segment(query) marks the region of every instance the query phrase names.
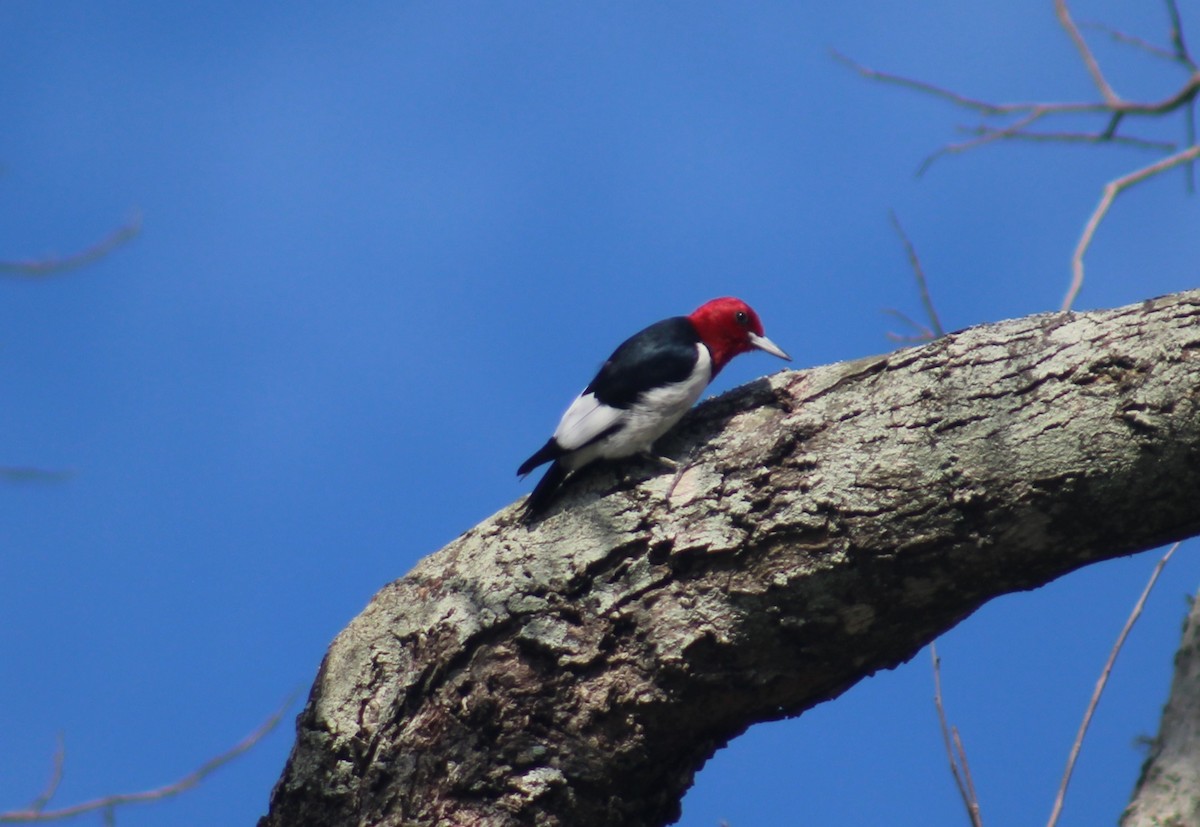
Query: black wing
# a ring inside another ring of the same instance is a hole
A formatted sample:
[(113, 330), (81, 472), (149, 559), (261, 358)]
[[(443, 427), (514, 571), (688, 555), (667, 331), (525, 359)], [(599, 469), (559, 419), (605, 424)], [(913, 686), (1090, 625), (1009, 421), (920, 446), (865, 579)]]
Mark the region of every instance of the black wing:
[(583, 393), (594, 393), (600, 403), (618, 408), (628, 408), (635, 404), (643, 393), (654, 388), (684, 381), (690, 377), (696, 366), (699, 335), (690, 320), (683, 316), (671, 318), (655, 323), (623, 342), (608, 359)]

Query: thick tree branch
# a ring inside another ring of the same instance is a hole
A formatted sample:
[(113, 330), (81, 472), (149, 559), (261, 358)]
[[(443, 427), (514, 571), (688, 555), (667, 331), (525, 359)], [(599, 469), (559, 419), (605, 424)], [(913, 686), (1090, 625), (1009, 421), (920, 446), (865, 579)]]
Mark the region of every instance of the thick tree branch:
[(1200, 290), (1110, 311), (1047, 314), (976, 328), (882, 357), (772, 376), (704, 404), (661, 447), (677, 456), (700, 444), (700, 458), (665, 497), (672, 475), (632, 463), (625, 482), (610, 468), (587, 474), (544, 521), (528, 530), (510, 507), (469, 531), (380, 592), (331, 646), (298, 724), (298, 740), (261, 825), (658, 825), (673, 819), (694, 773), (715, 750), (756, 722), (792, 716), (839, 694), (872, 672), (897, 665), (996, 595), (1040, 586), (1078, 567), (1200, 534)]

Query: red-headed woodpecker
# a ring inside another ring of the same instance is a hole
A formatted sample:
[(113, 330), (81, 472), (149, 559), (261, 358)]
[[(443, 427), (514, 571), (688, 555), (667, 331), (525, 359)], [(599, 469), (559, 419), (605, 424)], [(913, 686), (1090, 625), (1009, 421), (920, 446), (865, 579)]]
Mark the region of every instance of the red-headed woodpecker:
[(543, 463), (552, 463), (526, 502), (526, 518), (533, 518), (546, 509), (569, 474), (598, 459), (616, 459), (649, 452), (654, 442), (680, 420), (710, 382), (735, 355), (758, 349), (790, 361), (790, 356), (766, 337), (756, 312), (738, 298), (726, 297), (709, 301), (689, 315), (670, 318), (651, 325), (622, 343), (601, 367), (598, 373), (567, 409), (549, 441), (519, 467), (521, 477)]

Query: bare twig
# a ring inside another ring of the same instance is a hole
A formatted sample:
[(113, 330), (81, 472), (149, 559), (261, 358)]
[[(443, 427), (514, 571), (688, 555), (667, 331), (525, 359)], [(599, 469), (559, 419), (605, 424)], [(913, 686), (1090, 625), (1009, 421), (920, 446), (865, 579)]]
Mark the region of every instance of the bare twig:
[(948, 143), (925, 158), (916, 171), (917, 178), (923, 176), (934, 162), (947, 155), (967, 151), (1000, 140), (1014, 138), (1025, 133), (1027, 128), (1053, 111), (1045, 108), (1037, 108), (1005, 127), (1000, 128), (981, 126), (979, 130), (979, 136), (967, 141)]
[(1072, 19), (1065, 0), (1055, 0), (1055, 10), (1057, 18), (1075, 45), (1093, 81), (1110, 107), (1115, 107), (1121, 103), (1121, 99), (1109, 85), (1079, 29)]
[[(1185, 42), (1176, 0), (1165, 0), (1170, 24), (1170, 36), (1171, 48), (1164, 48), (1143, 39), (1098, 23), (1092, 23), (1087, 25), (1107, 33), (1116, 41), (1134, 46), (1150, 54), (1178, 64), (1194, 73), (1199, 68), (1191, 56)], [(1195, 145), (1196, 141), (1195, 110), (1195, 97), (1186, 102), (1186, 111), (1184, 119), (1187, 146)], [(1195, 191), (1195, 162), (1188, 162), (1185, 171), (1185, 186), (1189, 195)]]
[(28, 810), (35, 812), (41, 812), (54, 796), (62, 779), (65, 760), (65, 745), (63, 735), (59, 733), (56, 740), (56, 747), (53, 759), (53, 766), (51, 776), (44, 791), (30, 803)]
[[(1152, 146), (1160, 143), (1137, 137), (1116, 135), (1116, 128), (1126, 116), (1160, 116), (1191, 105), (1200, 91), (1200, 71), (1193, 71), (1185, 83), (1172, 94), (1158, 101), (1125, 101), (1114, 96), (1111, 100), (1072, 102), (992, 102), (964, 95), (944, 87), (901, 75), (876, 70), (859, 63), (839, 52), (832, 51), (833, 57), (868, 79), (904, 87), (944, 100), (957, 106), (978, 112), (982, 117), (1013, 117), (1014, 121), (1004, 126), (980, 125), (975, 129), (976, 137), (966, 141), (948, 143), (924, 159), (915, 174), (923, 175), (934, 162), (947, 155), (959, 153), (998, 141), (1011, 139), (1058, 140), (1069, 142), (1112, 143)], [(1108, 113), (1110, 117), (1106, 128), (1096, 133), (1052, 132), (1031, 133), (1029, 127), (1047, 117), (1052, 116)]]
[(1084, 277), (1084, 268), (1083, 259), (1092, 241), (1097, 228), (1107, 213), (1117, 195), (1129, 187), (1180, 164), (1188, 162), (1200, 157), (1200, 145), (1195, 145), (1152, 164), (1109, 182), (1105, 187), (1101, 199), (1089, 219), (1072, 256), (1072, 279), (1061, 309), (1066, 310), (1070, 309), (1082, 286)]
[(1146, 601), (1164, 567), (1179, 546), (1177, 541), (1164, 555), (1157, 564), (1112, 648), (1096, 685), (1070, 752), (1066, 766), (1056, 797), (1047, 827), (1056, 827), (1063, 805), (1070, 779), (1086, 733), (1110, 675), (1116, 659), (1130, 631), (1140, 616)]
[(1174, 142), (1122, 135), (1108, 134), (1107, 130), (1100, 132), (1045, 132), (1022, 130), (1014, 133), (1009, 129), (1000, 129), (984, 124), (971, 127), (959, 127), (960, 131), (975, 135), (992, 135), (996, 133), (996, 137), (1008, 140), (1053, 143), (1108, 143), (1142, 149), (1165, 151), (1174, 151), (1178, 149), (1178, 144)]
[(830, 50), (833, 57), (867, 79), (910, 88), (965, 108), (974, 110), (986, 116), (1001, 116), (1022, 113), (1049, 107), (1055, 111), (1079, 114), (1093, 112), (1105, 111), (1110, 108), (1107, 104), (1096, 102), (1065, 102), (1061, 103), (1013, 102), (996, 103), (960, 94), (944, 87), (898, 74), (876, 70), (861, 64), (837, 50)]
[[(252, 748), (277, 726), (294, 700), (293, 695), (274, 713), (255, 730), (227, 751), (208, 760), (195, 770), (172, 783), (146, 791), (106, 796), (67, 807), (50, 810), (44, 809), (50, 798), (44, 792), (28, 809), (0, 812), (0, 823), (31, 823), (67, 819), (87, 813), (102, 812), (107, 824), (113, 822), (115, 809), (122, 806), (157, 801), (174, 796), (194, 787), (217, 769)], [(58, 785), (55, 780), (47, 791), (51, 796)], [(61, 767), (56, 771), (61, 775)]]
[[(1170, 38), (1174, 52), (1179, 62), (1194, 73), (1200, 68), (1190, 54), (1184, 38), (1182, 24), (1176, 0), (1166, 0), (1166, 4), (1170, 23)], [(1196, 144), (1195, 96), (1187, 104), (1187, 113), (1185, 119), (1186, 136), (1188, 145)], [(1195, 165), (1192, 161), (1187, 166), (1186, 178), (1187, 191), (1192, 194), (1195, 190)]]
[[(1111, 88), (1069, 11), (1066, 0), (1054, 0), (1056, 15), (1073, 42), (1104, 101), (1098, 102), (1052, 103), (995, 103), (967, 96), (933, 84), (870, 69), (835, 51), (834, 56), (866, 78), (907, 87), (979, 113), (982, 117), (1012, 117), (1007, 125), (980, 124), (970, 130), (974, 137), (944, 145), (925, 159), (916, 173), (921, 176), (937, 159), (1003, 140), (1101, 144), (1110, 143), (1169, 151), (1169, 156), (1107, 183), (1098, 204), (1087, 221), (1071, 259), (1071, 280), (1061, 308), (1070, 309), (1083, 285), (1084, 258), (1098, 228), (1116, 198), (1124, 189), (1179, 165), (1186, 165), (1188, 192), (1194, 191), (1194, 163), (1200, 155), (1200, 145), (1196, 144), (1195, 103), (1200, 91), (1200, 71), (1191, 57), (1184, 40), (1176, 0), (1165, 0), (1171, 25), (1172, 52), (1114, 30), (1108, 30), (1116, 37), (1185, 66), (1191, 75), (1174, 93), (1159, 101), (1125, 101)], [(1172, 143), (1116, 133), (1122, 122), (1133, 116), (1158, 116), (1183, 109), (1187, 147), (1179, 149)], [(1109, 117), (1106, 127), (1098, 132), (1034, 131), (1030, 127), (1050, 115), (1107, 113)]]
[(1173, 62), (1179, 62), (1178, 54), (1173, 50), (1157, 45), (1137, 36), (1132, 35), (1099, 22), (1089, 21), (1079, 24), (1081, 29), (1092, 29), (1107, 34), (1114, 42), (1132, 46), (1154, 56)]
[[(1184, 38), (1182, 24), (1177, 5), (1176, 0), (1166, 0), (1166, 4), (1170, 21), (1170, 37), (1175, 54), (1180, 63), (1195, 72), (1199, 68), (1190, 54)], [(1187, 141), (1190, 146), (1196, 143), (1195, 97), (1187, 103), (1187, 113), (1185, 119), (1185, 125)], [(1188, 162), (1186, 170), (1187, 177), (1186, 184), (1189, 194), (1195, 192), (1195, 166), (1194, 162)]]
[(927, 342), (932, 340), (936, 337), (931, 329), (913, 319), (903, 312), (893, 308), (884, 308), (883, 312), (896, 318), (917, 332), (911, 335), (906, 335), (889, 331), (885, 333), (889, 340), (904, 343), (914, 343)]
[(966, 753), (959, 732), (956, 727), (950, 727), (955, 750), (961, 769), (969, 798), (969, 812), (973, 819), (973, 825), (979, 827), (982, 823), (978, 798)]
[[(940, 676), (940, 660), (937, 654), (935, 643), (931, 643), (930, 649), (932, 658), (935, 693), (934, 700), (944, 744), (952, 775), (973, 827), (983, 827), (981, 812), (978, 800), (966, 761), (966, 754), (957, 730), (948, 724), (943, 706)], [(960, 774), (960, 763), (962, 770)]]
[(65, 256), (49, 256), (44, 258), (7, 261), (0, 260), (0, 274), (24, 278), (42, 278), (82, 267), (102, 258), (137, 235), (141, 228), (141, 218), (139, 214), (135, 214), (124, 224), (113, 231), (96, 243), (78, 252)]
[(75, 475), (75, 471), (71, 469), (47, 469), (24, 466), (0, 466), (0, 479), (10, 482), (17, 483), (41, 482), (48, 483), (62, 482), (71, 478)]
[(937, 337), (941, 337), (945, 333), (931, 298), (926, 279), (920, 260), (915, 248), (900, 222), (894, 210), (889, 210), (889, 217), (894, 229), (899, 236), (903, 244), (918, 287), (920, 298), (930, 324), (933, 333)]
[[(1196, 144), (1195, 98), (1193, 98), (1187, 105), (1187, 112), (1185, 118), (1185, 135), (1187, 144), (1191, 146)], [(1195, 193), (1195, 166), (1194, 162), (1188, 162), (1186, 166), (1186, 189), (1189, 194)]]
[(1194, 70), (1198, 68), (1190, 54), (1185, 42), (1181, 20), (1177, 5), (1176, 0), (1165, 0), (1170, 21), (1170, 36), (1175, 55), (1180, 62)]

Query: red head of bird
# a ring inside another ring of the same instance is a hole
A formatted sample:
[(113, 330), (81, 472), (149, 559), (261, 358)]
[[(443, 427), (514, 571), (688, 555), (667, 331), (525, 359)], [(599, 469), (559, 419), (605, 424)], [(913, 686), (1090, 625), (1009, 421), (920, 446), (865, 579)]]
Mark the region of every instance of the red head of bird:
[(761, 321), (755, 311), (739, 298), (721, 297), (707, 302), (688, 316), (710, 353), (712, 360), (712, 373), (714, 377), (733, 357), (754, 349), (759, 349), (789, 361), (789, 355), (766, 337)]

